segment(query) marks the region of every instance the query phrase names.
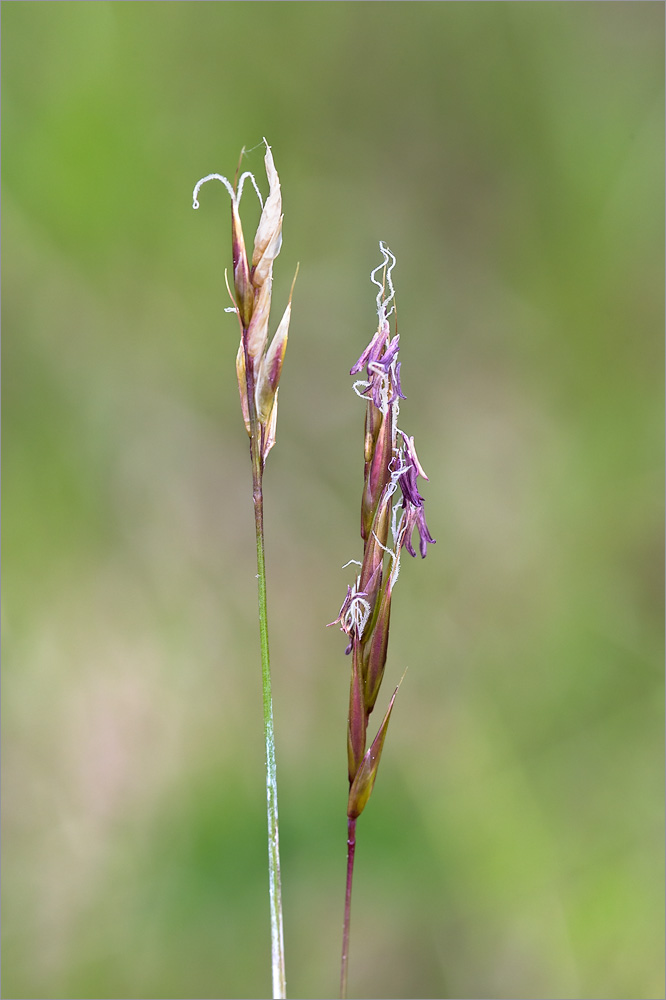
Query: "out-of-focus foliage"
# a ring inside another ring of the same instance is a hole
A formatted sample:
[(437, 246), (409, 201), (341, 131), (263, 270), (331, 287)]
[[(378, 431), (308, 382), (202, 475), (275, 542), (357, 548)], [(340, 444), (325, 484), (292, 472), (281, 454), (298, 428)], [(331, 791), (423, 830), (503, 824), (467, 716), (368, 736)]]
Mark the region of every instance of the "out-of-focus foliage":
[[(358, 531), (363, 411), (346, 374), (375, 327), (374, 290), (368, 279), (383, 238), (394, 252), (404, 392), (400, 424), (419, 442), (434, 547), (423, 564), (404, 558), (391, 626), (387, 692), (407, 667), (373, 799), (359, 823), (349, 994), (357, 997), (655, 998), (663, 995), (663, 722), (662, 647), (663, 5), (659, 3), (125, 3), (15, 2), (2, 8), (4, 465), (3, 996), (14, 998), (208, 998), (264, 996), (270, 984), (260, 686), (249, 465), (235, 382), (236, 321), (225, 313), (224, 267), (229, 265), (229, 200), (220, 185), (204, 188), (199, 213), (191, 210), (191, 187), (210, 170), (233, 175), (241, 147), (271, 141), (285, 196), (284, 247), (276, 266), (276, 301), (285, 301), (297, 260), (300, 268), (281, 392), (279, 439), (266, 471), (267, 534), (289, 996), (330, 998), (337, 988), (345, 861), (347, 663), (343, 637), (323, 625), (335, 616), (361, 548)], [(262, 150), (256, 147), (243, 164), (262, 175)]]

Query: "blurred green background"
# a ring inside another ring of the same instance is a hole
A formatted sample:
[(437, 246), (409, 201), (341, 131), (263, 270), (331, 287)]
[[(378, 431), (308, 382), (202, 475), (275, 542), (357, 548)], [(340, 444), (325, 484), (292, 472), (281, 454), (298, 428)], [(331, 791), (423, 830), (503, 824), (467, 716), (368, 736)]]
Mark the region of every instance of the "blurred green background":
[[(4, 660), (4, 998), (212, 998), (268, 996), (270, 985), (262, 730), (249, 462), (235, 384), (236, 320), (225, 314), (224, 268), (230, 262), (228, 198), (220, 184), (203, 188), (200, 212), (191, 211), (192, 185), (211, 170), (233, 175), (241, 149), (269, 137), (283, 184), (284, 246), (276, 265), (274, 325), (300, 261), (276, 446), (266, 472), (267, 547), (277, 736), (288, 991), (292, 999), (336, 996), (344, 887), (348, 664), (334, 619), (351, 576), (341, 565), (359, 554), (363, 404), (353, 395), (348, 371), (375, 329), (375, 292), (368, 279), (383, 238), (395, 253), (403, 368), (402, 427), (415, 437), (425, 469), (428, 522), (437, 542), (424, 562), (405, 559), (395, 596), (387, 676), (379, 708), (406, 667), (375, 793), (359, 824), (350, 977), (351, 997), (663, 998), (662, 346), (663, 318), (663, 3), (537, 3), (126, 3), (14, 2), (3, 4)], [(261, 148), (245, 159), (265, 188)], [(258, 212), (245, 198), (247, 232)]]

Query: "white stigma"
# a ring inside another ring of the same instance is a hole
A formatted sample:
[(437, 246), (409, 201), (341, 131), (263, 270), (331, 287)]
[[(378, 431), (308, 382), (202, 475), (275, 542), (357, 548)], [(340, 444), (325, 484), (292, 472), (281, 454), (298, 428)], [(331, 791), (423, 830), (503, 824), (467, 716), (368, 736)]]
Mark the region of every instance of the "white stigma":
[[(379, 245), (384, 259), (381, 264), (374, 268), (370, 276), (372, 283), (376, 285), (379, 290), (376, 297), (377, 307), (377, 311), (380, 321), (384, 320), (394, 311), (394, 307), (387, 313), (386, 308), (394, 298), (395, 294), (392, 278), (392, 271), (396, 263), (396, 258), (384, 242), (380, 241)], [(374, 276), (383, 269), (384, 273), (381, 281)], [(386, 286), (388, 286), (389, 293), (388, 297), (385, 297)]]

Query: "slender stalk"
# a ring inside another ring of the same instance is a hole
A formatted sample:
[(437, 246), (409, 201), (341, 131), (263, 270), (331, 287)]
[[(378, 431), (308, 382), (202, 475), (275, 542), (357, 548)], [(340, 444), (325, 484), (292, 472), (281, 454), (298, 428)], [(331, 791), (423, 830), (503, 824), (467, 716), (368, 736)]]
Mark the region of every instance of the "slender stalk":
[(253, 481), (253, 500), (255, 519), (257, 558), (258, 603), (262, 674), (262, 685), (266, 763), (269, 889), (271, 929), (272, 982), (274, 1000), (284, 1000), (286, 996), (286, 986), (280, 868), (277, 779), (268, 632), (266, 577), (263, 520), (263, 471), (258, 438), (260, 433), (251, 413), (251, 419), (258, 433), (251, 438), (251, 449)]
[(255, 393), (256, 388), (254, 368), (249, 355), (247, 338), (248, 330), (244, 325), (242, 339), (245, 364), (246, 394), (249, 426), (257, 559), (258, 605), (262, 675), (262, 693), (266, 758), (269, 896), (270, 907), (272, 984), (274, 1000), (286, 1000), (286, 984), (280, 866), (277, 779), (268, 631), (263, 509), (263, 472), (265, 457), (265, 429), (258, 417)]
[(340, 991), (341, 1000), (345, 1000), (347, 993), (347, 984), (350, 920), (352, 886), (356, 839), (356, 818), (348, 818), (347, 861), (347, 871), (344, 915)]

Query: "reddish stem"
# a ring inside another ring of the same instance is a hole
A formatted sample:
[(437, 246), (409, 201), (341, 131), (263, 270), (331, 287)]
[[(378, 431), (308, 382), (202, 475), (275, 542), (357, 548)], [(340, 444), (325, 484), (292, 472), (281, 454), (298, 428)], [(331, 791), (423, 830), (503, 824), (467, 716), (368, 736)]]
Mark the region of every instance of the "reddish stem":
[(347, 993), (347, 978), (350, 922), (351, 900), (352, 885), (356, 838), (356, 818), (348, 818), (347, 861), (347, 870), (342, 953), (341, 970), (340, 993), (342, 1000), (345, 1000)]

